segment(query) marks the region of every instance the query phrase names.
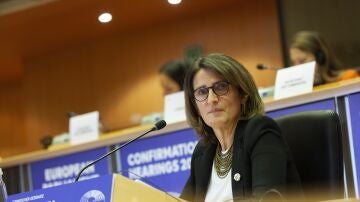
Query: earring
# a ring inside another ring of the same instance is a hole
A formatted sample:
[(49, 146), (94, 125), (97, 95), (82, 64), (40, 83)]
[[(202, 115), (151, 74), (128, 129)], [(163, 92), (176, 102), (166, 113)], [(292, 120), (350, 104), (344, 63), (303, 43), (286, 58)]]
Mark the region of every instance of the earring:
[(246, 106), (245, 102), (242, 102), (241, 105), (241, 116), (244, 117), (246, 116)]
[(241, 101), (241, 116), (244, 117), (246, 116), (246, 104), (248, 96), (249, 95), (244, 95), (243, 99)]
[(203, 129), (204, 127), (204, 123), (200, 115), (198, 118), (198, 126), (202, 127)]

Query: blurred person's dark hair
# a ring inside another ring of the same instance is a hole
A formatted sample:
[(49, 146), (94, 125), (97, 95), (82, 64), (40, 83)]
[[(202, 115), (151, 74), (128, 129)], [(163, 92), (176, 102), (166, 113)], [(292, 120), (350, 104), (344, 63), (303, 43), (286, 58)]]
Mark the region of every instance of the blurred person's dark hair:
[(188, 64), (186, 62), (179, 60), (171, 60), (163, 65), (160, 70), (160, 74), (164, 74), (171, 78), (172, 79), (179, 85), (181, 90), (183, 90), (183, 85), (186, 72), (188, 68)]

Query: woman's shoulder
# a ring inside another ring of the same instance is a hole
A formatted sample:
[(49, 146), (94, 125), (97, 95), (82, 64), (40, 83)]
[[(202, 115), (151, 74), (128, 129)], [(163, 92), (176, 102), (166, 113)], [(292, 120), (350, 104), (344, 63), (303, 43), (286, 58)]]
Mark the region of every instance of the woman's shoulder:
[(200, 139), (200, 140), (197, 144), (194, 150), (193, 155), (195, 157), (196, 157), (201, 155), (213, 146), (213, 144), (208, 142), (203, 139)]
[(276, 122), (271, 118), (267, 116), (261, 115), (256, 115), (249, 119), (246, 124), (244, 132), (245, 142), (248, 146), (253, 147), (250, 145), (254, 145), (260, 138), (267, 134), (271, 134), (275, 136), (279, 136), (281, 135), (281, 131)]
[(276, 127), (277, 126), (276, 122), (272, 118), (265, 115), (255, 115), (249, 119), (247, 123), (247, 127), (256, 128)]

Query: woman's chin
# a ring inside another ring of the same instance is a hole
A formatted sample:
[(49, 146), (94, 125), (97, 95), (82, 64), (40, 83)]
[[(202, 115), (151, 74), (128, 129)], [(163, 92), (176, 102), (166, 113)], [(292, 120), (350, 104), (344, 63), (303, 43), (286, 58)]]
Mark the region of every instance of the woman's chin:
[(206, 122), (208, 126), (210, 126), (212, 128), (221, 128), (227, 125), (228, 121), (221, 117), (217, 117), (219, 118), (213, 118), (210, 120)]

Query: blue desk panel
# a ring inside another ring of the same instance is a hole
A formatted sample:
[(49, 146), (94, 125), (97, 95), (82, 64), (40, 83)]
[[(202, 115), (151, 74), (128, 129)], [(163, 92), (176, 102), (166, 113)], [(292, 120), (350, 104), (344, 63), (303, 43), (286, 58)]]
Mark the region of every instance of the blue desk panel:
[[(71, 154), (64, 156), (44, 160), (31, 163), (29, 167), (30, 167), (30, 181), (31, 190), (36, 189), (41, 189), (49, 187), (57, 186), (70, 183), (74, 181), (77, 175), (82, 168), (89, 163), (108, 152), (107, 146), (100, 148), (77, 153)], [(91, 166), (85, 171), (80, 179), (88, 179), (111, 173), (111, 168), (109, 162), (109, 157), (99, 162), (95, 165)]]
[(280, 109), (266, 112), (267, 115), (273, 118), (282, 117), (280, 116), (288, 115), (293, 113), (306, 111), (321, 110), (332, 110), (336, 111), (335, 99), (333, 97), (332, 99), (328, 99), (320, 101), (308, 103), (291, 107), (285, 108)]
[(26, 192), (9, 196), (7, 200), (9, 202), (25, 202), (29, 201), (40, 202), (85, 202), (91, 201), (106, 202), (111, 202), (112, 195), (113, 175), (108, 175), (94, 179), (82, 181), (75, 183), (67, 184), (60, 187), (53, 187), (44, 189), (40, 189), (30, 192)]
[(140, 180), (156, 188), (169, 193), (175, 196), (179, 196), (189, 176), (191, 156), (198, 141), (198, 137), (193, 129), (185, 129), (165, 134), (141, 139), (123, 148), (120, 152), (118, 162), (120, 162), (118, 172), (127, 177)]

